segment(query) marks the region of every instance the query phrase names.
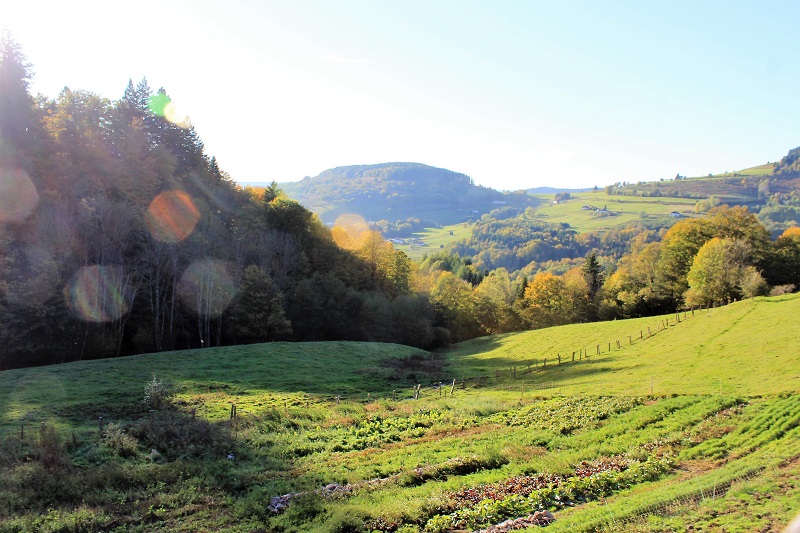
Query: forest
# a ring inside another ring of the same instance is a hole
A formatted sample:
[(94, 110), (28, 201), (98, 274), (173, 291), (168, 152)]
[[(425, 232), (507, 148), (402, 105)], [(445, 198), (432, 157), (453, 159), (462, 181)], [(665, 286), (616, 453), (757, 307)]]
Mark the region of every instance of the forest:
[[(790, 292), (800, 283), (800, 229), (792, 226), (774, 240), (762, 221), (744, 207), (716, 206), (702, 217), (679, 221), (668, 229), (633, 226), (620, 231), (578, 233), (564, 224), (548, 224), (526, 219), (524, 200), (482, 216), (468, 240), (415, 263), (364, 222), (329, 227), (274, 183), (265, 188), (241, 188), (206, 149), (188, 118), (176, 116), (167, 90), (150, 88), (146, 79), (128, 83), (118, 101), (66, 87), (54, 98), (30, 95), (31, 68), (18, 44), (6, 33), (0, 42), (0, 346), (0, 369), (160, 351), (282, 340), (358, 340), (392, 342), (429, 349), (478, 336), (577, 322), (644, 316), (764, 294)], [(340, 186), (349, 175), (375, 183), (406, 178), (407, 167), (395, 165), (338, 168), (331, 186)], [(473, 185), (467, 176), (451, 173), (452, 180), (487, 201), (509, 196)], [(425, 176), (439, 176), (442, 170), (422, 165)], [(412, 204), (413, 195), (391, 201)]]

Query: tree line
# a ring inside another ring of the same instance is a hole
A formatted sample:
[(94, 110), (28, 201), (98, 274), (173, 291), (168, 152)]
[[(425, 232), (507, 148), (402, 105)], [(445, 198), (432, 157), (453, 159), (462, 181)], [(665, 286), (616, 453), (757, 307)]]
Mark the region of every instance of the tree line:
[(411, 261), (373, 232), (348, 249), (337, 245), (330, 230), (314, 215), (274, 185), (261, 189), (238, 187), (209, 154), (188, 118), (175, 116), (171, 99), (164, 89), (152, 90), (146, 80), (128, 83), (121, 98), (113, 101), (88, 91), (65, 88), (54, 98), (29, 94), (30, 67), (17, 43), (6, 32), (0, 40), (0, 322), (0, 368), (5, 368), (165, 350), (278, 340), (380, 340), (429, 347), (435, 344), (433, 310), (426, 298), (411, 291)]
[(566, 226), (536, 223), (526, 214), (506, 207), (481, 218), (469, 240), (415, 263), (365, 223), (328, 226), (273, 184), (264, 188), (240, 188), (207, 151), (188, 118), (178, 116), (165, 89), (151, 90), (146, 80), (128, 83), (120, 99), (113, 101), (87, 91), (65, 88), (54, 98), (29, 94), (30, 68), (18, 45), (6, 33), (0, 43), (0, 369), (166, 350), (281, 340), (354, 340), (396, 342), (429, 349), (482, 335), (577, 322), (646, 315), (781, 290), (800, 283), (800, 230), (792, 228), (773, 241), (761, 222), (744, 208), (715, 207), (705, 218), (683, 220), (668, 229), (635, 228), (579, 234)]

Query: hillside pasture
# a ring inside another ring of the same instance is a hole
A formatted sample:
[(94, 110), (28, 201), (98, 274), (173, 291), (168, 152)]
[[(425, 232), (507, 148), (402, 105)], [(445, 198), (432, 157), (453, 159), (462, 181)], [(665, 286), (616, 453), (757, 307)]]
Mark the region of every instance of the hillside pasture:
[[(535, 211), (536, 218), (548, 223), (566, 223), (579, 232), (621, 228), (632, 222), (644, 222), (655, 225), (670, 226), (676, 220), (669, 215), (675, 210), (683, 216), (695, 216), (694, 211), (695, 199), (663, 197), (651, 197), (608, 195), (603, 191), (575, 193), (571, 199), (554, 204), (552, 196), (539, 196), (544, 201)], [(591, 207), (596, 209), (584, 209), (584, 206)], [(599, 212), (599, 210), (606, 209), (607, 213)]]
[(466, 222), (440, 227), (442, 228), (428, 228), (421, 232), (414, 233), (413, 237), (423, 242), (425, 246), (413, 244), (394, 244), (394, 248), (403, 251), (413, 260), (419, 260), (426, 256), (432, 255), (438, 252), (449, 244), (456, 241), (465, 239), (470, 236), (472, 229), (472, 224)]
[[(745, 301), (684, 315), (578, 325), (474, 339), (437, 355), (403, 346), (345, 342), (277, 343), (165, 353), (0, 372), (0, 531), (323, 531), (473, 532), (508, 519), (530, 520), (532, 512), (547, 510), (556, 517), (547, 530), (664, 531), (694, 523), (740, 531), (780, 529), (800, 507), (800, 494), (794, 477), (800, 456), (800, 363), (794, 354), (800, 297), (791, 295)], [(171, 408), (150, 410), (143, 404), (144, 388), (154, 374), (178, 386)]]

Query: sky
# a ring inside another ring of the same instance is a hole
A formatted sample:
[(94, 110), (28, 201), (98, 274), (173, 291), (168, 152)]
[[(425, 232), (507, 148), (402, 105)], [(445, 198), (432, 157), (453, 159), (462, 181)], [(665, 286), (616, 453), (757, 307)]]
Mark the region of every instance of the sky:
[(738, 170), (776, 160), (800, 144), (800, 40), (796, 31), (800, 1), (539, 1), (361, 0), (89, 1), (6, 1), (0, 5), (0, 28), (8, 28), (34, 68), (30, 92), (55, 98), (63, 87), (87, 90), (116, 101), (129, 83), (146, 77), (152, 89), (165, 88), (179, 110), (189, 116), (210, 155), (238, 182), (295, 181), (337, 166), (405, 161), (423, 163), (467, 174), (478, 184), (508, 190), (547, 186), (578, 188)]

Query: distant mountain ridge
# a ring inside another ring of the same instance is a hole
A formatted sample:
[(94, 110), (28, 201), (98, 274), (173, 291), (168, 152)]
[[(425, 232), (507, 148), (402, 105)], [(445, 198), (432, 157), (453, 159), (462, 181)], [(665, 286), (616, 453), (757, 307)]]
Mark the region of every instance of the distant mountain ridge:
[(475, 184), (471, 178), (464, 174), (419, 163), (392, 162), (379, 164), (342, 166), (327, 170), (314, 177), (307, 177), (298, 182), (280, 184), (281, 188), (291, 197), (315, 212), (326, 222), (332, 222), (340, 215), (346, 213), (360, 214), (369, 220), (404, 220), (410, 217), (427, 219), (441, 224), (458, 222), (474, 218), (504, 205), (529, 205), (536, 201), (523, 194), (509, 194)]

